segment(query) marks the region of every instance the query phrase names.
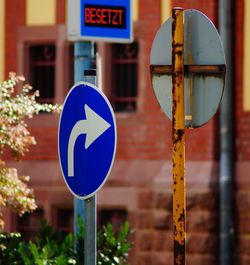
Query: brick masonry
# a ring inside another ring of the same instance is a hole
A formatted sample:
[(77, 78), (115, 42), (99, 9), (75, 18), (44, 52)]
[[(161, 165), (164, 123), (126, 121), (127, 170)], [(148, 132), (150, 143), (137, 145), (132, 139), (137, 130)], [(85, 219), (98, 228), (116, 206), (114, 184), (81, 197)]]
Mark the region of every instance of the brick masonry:
[(17, 68), (17, 28), (25, 24), (25, 0), (15, 0), (11, 1), (5, 1), (5, 12), (6, 16), (5, 25), (5, 58), (4, 56), (5, 64), (5, 76), (7, 76), (10, 71), (15, 72)]

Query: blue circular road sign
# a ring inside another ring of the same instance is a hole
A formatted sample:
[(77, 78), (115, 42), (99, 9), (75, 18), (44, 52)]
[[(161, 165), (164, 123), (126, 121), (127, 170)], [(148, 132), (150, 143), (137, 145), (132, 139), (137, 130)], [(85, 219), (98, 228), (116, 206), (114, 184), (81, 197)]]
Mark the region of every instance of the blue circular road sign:
[(58, 142), (60, 166), (66, 183), (70, 191), (77, 197), (83, 199), (90, 197), (98, 191), (105, 182), (111, 170), (116, 151), (117, 135), (115, 116), (112, 108), (106, 96), (95, 86), (86, 82), (81, 82), (72, 87), (65, 100), (62, 111), (59, 124)]

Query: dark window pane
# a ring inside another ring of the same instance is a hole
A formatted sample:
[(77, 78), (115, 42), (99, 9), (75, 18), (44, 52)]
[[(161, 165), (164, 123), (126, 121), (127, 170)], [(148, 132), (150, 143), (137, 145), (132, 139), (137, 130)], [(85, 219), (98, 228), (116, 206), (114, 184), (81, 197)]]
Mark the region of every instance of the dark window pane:
[(44, 212), (43, 209), (38, 209), (33, 212), (24, 214), (22, 217), (18, 217), (17, 228), (17, 229), (22, 235), (24, 240), (30, 240), (35, 238), (36, 234), (38, 231), (40, 223), (44, 216)]
[(39, 101), (48, 103), (52, 103), (54, 98), (55, 84), (55, 56), (56, 54), (55, 45), (36, 45), (30, 46), (29, 50), (30, 58), (30, 82), (32, 86), (33, 86), (35, 90), (39, 90), (40, 94)]
[(111, 223), (113, 227), (115, 233), (119, 232), (121, 226), (127, 219), (127, 211), (123, 209), (110, 209), (112, 210), (105, 209), (98, 211), (98, 224), (102, 226), (108, 224), (106, 223)]
[(57, 229), (62, 232), (62, 233), (66, 235), (68, 233), (73, 231), (74, 218), (73, 209), (62, 208), (57, 210)]
[(114, 108), (116, 112), (127, 111), (125, 112), (135, 111), (137, 106), (137, 94), (138, 72), (138, 43), (133, 43), (131, 44), (112, 44), (113, 60), (113, 74), (112, 72), (113, 79), (112, 86), (113, 84), (112, 95), (112, 103)]

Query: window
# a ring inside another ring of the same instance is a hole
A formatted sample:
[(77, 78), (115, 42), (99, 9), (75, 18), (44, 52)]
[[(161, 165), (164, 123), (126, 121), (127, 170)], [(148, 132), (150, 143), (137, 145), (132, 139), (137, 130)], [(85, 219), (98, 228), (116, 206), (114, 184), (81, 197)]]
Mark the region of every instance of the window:
[(115, 112), (131, 112), (136, 111), (137, 105), (137, 94), (138, 72), (138, 45), (136, 42), (131, 44), (112, 44), (112, 66), (113, 68), (112, 73), (113, 79), (112, 86), (113, 86), (111, 99)]
[(38, 209), (33, 212), (24, 214), (23, 216), (18, 218), (17, 225), (17, 229), (22, 235), (24, 240), (27, 240), (34, 239), (35, 236), (39, 229), (40, 223), (44, 216), (44, 212), (43, 209)]
[(57, 209), (57, 229), (61, 232), (66, 235), (67, 233), (72, 232), (73, 232), (74, 218), (74, 214), (73, 209), (67, 208), (61, 208)]
[[(42, 102), (51, 103), (62, 103), (70, 86), (70, 73), (72, 66), (71, 59), (70, 44), (67, 40), (66, 27), (65, 25), (56, 25), (52, 26), (19, 26), (18, 31), (17, 48), (18, 46), (17, 69), (17, 73), (23, 73), (29, 83), (36, 89), (40, 91), (40, 97), (37, 99)], [(51, 115), (50, 121), (54, 122), (53, 115)]]
[(45, 103), (53, 103), (55, 94), (55, 66), (56, 52), (55, 45), (51, 44), (46, 44), (44, 45), (33, 45), (29, 47), (29, 78), (30, 84), (33, 86), (35, 90), (39, 90), (40, 94), (39, 101)]
[(98, 211), (98, 221), (99, 225), (106, 225), (107, 223), (111, 223), (113, 227), (113, 229), (115, 233), (119, 232), (121, 226), (127, 219), (127, 211), (123, 209), (104, 209)]
[[(121, 226), (127, 219), (127, 211), (123, 209), (102, 209), (97, 211), (98, 218), (98, 226), (106, 225), (107, 223), (111, 223), (115, 232), (119, 231)], [(72, 233), (73, 233), (74, 223), (74, 210), (71, 208), (58, 208), (56, 211), (56, 229), (66, 235), (71, 232)]]

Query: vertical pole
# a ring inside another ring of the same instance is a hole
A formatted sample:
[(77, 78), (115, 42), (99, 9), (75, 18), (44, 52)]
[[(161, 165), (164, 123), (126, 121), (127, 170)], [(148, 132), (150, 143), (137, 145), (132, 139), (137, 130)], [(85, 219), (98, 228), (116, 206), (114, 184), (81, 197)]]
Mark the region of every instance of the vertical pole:
[(234, 33), (235, 1), (229, 0), (219, 0), (219, 30), (225, 53), (227, 65), (227, 70), (225, 82), (224, 94), (220, 106), (220, 219), (220, 265), (230, 265), (235, 264), (236, 245), (235, 238), (235, 213), (236, 211), (234, 194), (235, 190), (235, 148), (234, 119), (235, 115), (234, 102), (234, 47)]
[(185, 230), (186, 210), (185, 177), (185, 154), (184, 113), (184, 25), (183, 8), (173, 8), (172, 13), (172, 66), (173, 70), (172, 79), (172, 110), (173, 120), (172, 124), (173, 136), (173, 188), (173, 225), (174, 247), (174, 265), (185, 265), (185, 246), (186, 234)]
[(84, 264), (87, 265), (96, 265), (96, 254), (97, 250), (96, 243), (96, 195), (95, 195), (90, 198), (86, 200), (85, 201), (85, 214), (86, 212), (85, 221), (85, 231), (84, 250), (84, 254), (85, 252), (84, 259)]
[[(93, 196), (85, 200), (85, 226), (84, 247), (84, 264), (87, 265), (96, 265), (96, 254), (97, 250), (96, 241), (96, 195), (93, 195)], [(84, 79), (85, 81), (90, 83), (94, 85), (96, 85), (96, 72), (95, 68), (90, 70), (85, 70), (84, 73), (85, 78)]]
[[(83, 80), (83, 74), (85, 69), (91, 69), (92, 67), (92, 62), (93, 58), (92, 54), (93, 52), (93, 48), (91, 42), (76, 42), (74, 45), (74, 84)], [(78, 226), (78, 222), (77, 221), (79, 216), (84, 223), (84, 201), (77, 198), (74, 198), (74, 231), (75, 239), (77, 238), (76, 235), (77, 235), (79, 231)], [(77, 243), (78, 242), (75, 242), (75, 248)]]

